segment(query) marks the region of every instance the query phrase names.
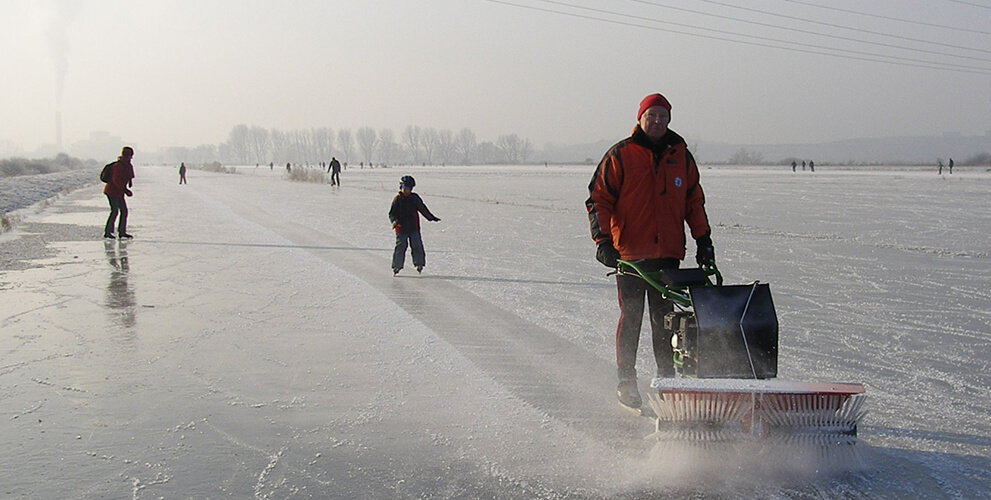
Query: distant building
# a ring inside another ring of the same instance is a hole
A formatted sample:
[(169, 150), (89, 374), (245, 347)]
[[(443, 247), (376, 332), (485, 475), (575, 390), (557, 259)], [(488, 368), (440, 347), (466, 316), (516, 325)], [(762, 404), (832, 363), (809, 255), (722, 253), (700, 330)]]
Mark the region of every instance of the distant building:
[(94, 159), (100, 161), (105, 159), (108, 161), (115, 159), (122, 147), (126, 145), (137, 146), (134, 144), (126, 144), (121, 137), (113, 136), (108, 132), (102, 131), (95, 131), (90, 133), (90, 138), (74, 142), (69, 149), (68, 153), (72, 156), (82, 159)]

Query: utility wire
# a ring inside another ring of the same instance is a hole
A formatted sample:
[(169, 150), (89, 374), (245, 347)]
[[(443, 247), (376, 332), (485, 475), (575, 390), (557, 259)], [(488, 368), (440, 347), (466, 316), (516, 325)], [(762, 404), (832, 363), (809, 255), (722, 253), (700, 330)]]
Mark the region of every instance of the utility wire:
[(974, 30), (960, 27), (943, 25), (894, 17), (851, 10), (830, 6), (817, 4), (799, 0), (782, 0), (782, 1), (811, 7), (839, 12), (874, 18), (904, 23), (937, 28), (956, 31), (970, 33), (986, 35), (991, 35), (991, 31)]
[[(779, 40), (767, 37), (737, 33), (716, 29), (651, 19), (645, 20), (679, 27), (759, 40), (755, 42), (678, 30), (609, 19), (570, 12), (519, 4), (503, 0), (485, 0), (493, 3), (602, 22), (703, 38), (804, 53), (830, 56), (849, 59), (931, 69), (937, 69), (978, 74), (991, 74), (991, 68), (985, 68), (933, 61), (920, 60), (903, 57), (828, 47), (812, 44)], [(584, 7), (548, 0), (539, 0), (547, 3), (609, 15), (631, 17), (620, 13)], [(777, 45), (782, 43), (808, 48), (800, 48)]]
[[(681, 11), (744, 23), (807, 34), (815, 35), (847, 41), (865, 43), (904, 50), (915, 51), (932, 54), (991, 62), (991, 60), (980, 58), (975, 58), (925, 50), (878, 42), (870, 42), (859, 39), (799, 29), (767, 23), (747, 20), (734, 17), (702, 12), (684, 8), (670, 6), (644, 0), (628, 0), (632, 2)], [(812, 20), (750, 8), (737, 6), (714, 0), (696, 0), (706, 3), (729, 8), (743, 10), (749, 12), (819, 25), (902, 40), (957, 49), (991, 54), (991, 50), (961, 46), (926, 40), (854, 28), (826, 22)]]
[(960, 0), (948, 0), (948, 1), (964, 5), (981, 8), (990, 9), (991, 9), (991, 6), (964, 1)]

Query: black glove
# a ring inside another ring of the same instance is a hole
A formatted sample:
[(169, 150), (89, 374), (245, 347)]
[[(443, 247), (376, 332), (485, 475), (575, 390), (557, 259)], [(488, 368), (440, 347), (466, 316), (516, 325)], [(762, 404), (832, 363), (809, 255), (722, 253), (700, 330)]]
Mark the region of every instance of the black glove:
[(710, 234), (708, 233), (698, 238), (696, 241), (697, 246), (696, 259), (697, 264), (701, 267), (708, 264), (715, 264), (715, 254)]
[(596, 254), (596, 259), (605, 266), (612, 268), (618, 267), (618, 263), (617, 261), (620, 257), (619, 253), (613, 246), (612, 240), (603, 240), (598, 243)]

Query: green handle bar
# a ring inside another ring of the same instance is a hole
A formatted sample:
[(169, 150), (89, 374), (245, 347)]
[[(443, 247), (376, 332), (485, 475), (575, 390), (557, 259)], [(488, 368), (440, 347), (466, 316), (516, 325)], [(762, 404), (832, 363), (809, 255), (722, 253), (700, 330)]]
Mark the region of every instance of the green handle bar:
[[(691, 307), (691, 300), (686, 287), (667, 286), (660, 283), (657, 279), (658, 272), (648, 272), (643, 270), (636, 264), (632, 262), (619, 259), (617, 267), (616, 273), (624, 275), (628, 275), (637, 276), (641, 278), (652, 287), (660, 292), (664, 298), (684, 307)], [(715, 276), (716, 281), (715, 286), (722, 286), (722, 276), (714, 262), (711, 261), (702, 266), (702, 268), (707, 278)]]

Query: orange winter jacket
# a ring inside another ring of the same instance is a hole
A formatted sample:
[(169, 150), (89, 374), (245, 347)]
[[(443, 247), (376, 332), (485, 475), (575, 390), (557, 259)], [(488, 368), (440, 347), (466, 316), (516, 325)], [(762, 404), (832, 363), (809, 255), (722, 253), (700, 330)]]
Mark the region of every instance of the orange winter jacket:
[(637, 125), (630, 137), (614, 145), (601, 160), (589, 184), (590, 196), (586, 202), (592, 238), (598, 243), (610, 240), (623, 260), (667, 258), (684, 259), (686, 250), (685, 223), (689, 226), (692, 238), (696, 239), (711, 232), (704, 206), (704, 196), (697, 166), (683, 139), (671, 130), (655, 145)]

